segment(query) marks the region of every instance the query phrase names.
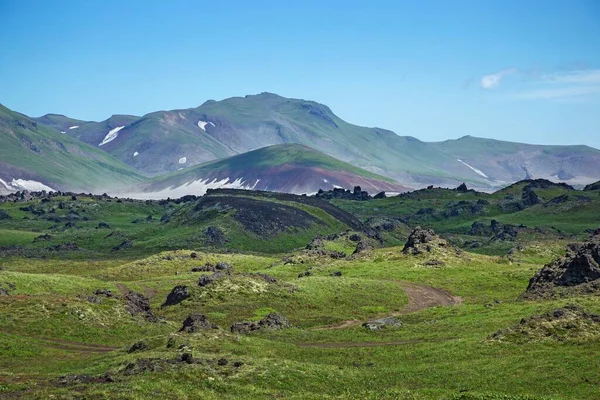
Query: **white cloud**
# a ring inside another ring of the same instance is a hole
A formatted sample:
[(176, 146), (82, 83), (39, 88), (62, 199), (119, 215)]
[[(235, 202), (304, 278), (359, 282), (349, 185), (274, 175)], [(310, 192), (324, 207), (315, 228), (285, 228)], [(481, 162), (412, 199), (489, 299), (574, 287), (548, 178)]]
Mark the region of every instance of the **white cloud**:
[(542, 80), (550, 83), (565, 84), (600, 84), (600, 69), (595, 69), (591, 70), (578, 70), (562, 73), (547, 74), (542, 77)]
[(585, 96), (600, 93), (600, 85), (595, 85), (593, 86), (570, 86), (559, 88), (548, 88), (525, 91), (517, 94), (515, 97), (520, 99), (533, 100), (539, 99), (548, 100), (566, 99)]
[(517, 72), (517, 68), (508, 68), (510, 69), (505, 69), (496, 73), (486, 75), (481, 78), (480, 84), (483, 89), (493, 89), (499, 86), (502, 79), (506, 76), (514, 74)]

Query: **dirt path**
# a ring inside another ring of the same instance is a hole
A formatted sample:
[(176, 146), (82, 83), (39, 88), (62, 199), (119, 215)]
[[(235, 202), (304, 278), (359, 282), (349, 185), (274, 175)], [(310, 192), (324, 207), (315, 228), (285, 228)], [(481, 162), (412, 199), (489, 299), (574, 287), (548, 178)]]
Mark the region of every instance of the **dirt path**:
[[(420, 311), (429, 308), (439, 306), (450, 306), (459, 304), (463, 301), (460, 297), (454, 296), (446, 291), (432, 287), (409, 282), (399, 281), (395, 281), (406, 293), (409, 299), (408, 305), (400, 311), (377, 316), (375, 319), (395, 316), (408, 314)], [(352, 320), (347, 320), (337, 324), (313, 328), (313, 330), (328, 330), (343, 329), (359, 325), (364, 321), (354, 319)]]
[(39, 337), (8, 332), (0, 330), (1, 333), (22, 338), (32, 339), (40, 342), (41, 345), (51, 348), (82, 353), (104, 353), (114, 351), (119, 349), (119, 347), (115, 347), (102, 345), (92, 344), (81, 342), (77, 342), (60, 339)]

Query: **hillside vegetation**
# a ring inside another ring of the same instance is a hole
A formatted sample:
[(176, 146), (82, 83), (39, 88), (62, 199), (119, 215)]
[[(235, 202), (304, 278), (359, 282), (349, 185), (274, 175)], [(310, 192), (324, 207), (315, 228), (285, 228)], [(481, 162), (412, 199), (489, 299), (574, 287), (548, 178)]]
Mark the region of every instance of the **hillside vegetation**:
[[(600, 326), (600, 277), (595, 277), (594, 263), (600, 253), (598, 191), (578, 191), (566, 185), (529, 180), (489, 195), (462, 187), (457, 190), (431, 188), (389, 198), (330, 199), (259, 191), (215, 190), (202, 197), (190, 196), (175, 200), (145, 201), (62, 193), (20, 193), (0, 199), (0, 397), (15, 398), (231, 398), (367, 398), (477, 400), (567, 400), (596, 399), (599, 388), (597, 354)], [(556, 295), (544, 295), (549, 287)], [(585, 245), (568, 245), (583, 240)]]

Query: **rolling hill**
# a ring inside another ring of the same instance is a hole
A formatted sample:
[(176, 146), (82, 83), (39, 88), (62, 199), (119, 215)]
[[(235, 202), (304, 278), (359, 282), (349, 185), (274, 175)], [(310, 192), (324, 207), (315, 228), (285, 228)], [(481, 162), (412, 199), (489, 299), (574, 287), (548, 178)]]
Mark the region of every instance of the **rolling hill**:
[(390, 179), (359, 168), (302, 145), (294, 144), (282, 144), (271, 146), (215, 161), (206, 163), (171, 174), (153, 179), (149, 184), (141, 184), (143, 193), (134, 196), (156, 198), (177, 197), (189, 194), (202, 195), (210, 188), (241, 188), (301, 194), (306, 193), (313, 193), (321, 189), (328, 190), (338, 187), (350, 189), (357, 185), (371, 193), (383, 191), (392, 192), (402, 192), (409, 189)]
[(38, 121), (104, 150), (145, 175), (156, 176), (192, 167), (196, 165), (277, 144), (296, 143), (314, 148), (330, 156), (413, 187), (435, 185), (453, 187), (464, 181), (470, 186), (489, 191), (521, 179), (540, 178), (566, 181), (575, 185), (584, 185), (600, 179), (600, 151), (586, 146), (536, 146), (469, 137), (438, 143), (427, 143), (410, 136), (400, 136), (389, 130), (357, 126), (346, 122), (334, 114), (327, 106), (311, 101), (287, 98), (269, 93), (230, 98), (220, 101), (210, 100), (195, 108), (154, 112), (141, 117), (127, 116), (114, 116), (103, 122), (85, 122), (55, 115), (42, 116)]
[(0, 105), (0, 191), (7, 192), (24, 189), (37, 190), (104, 191), (141, 182), (145, 178), (131, 168), (102, 150), (81, 142)]

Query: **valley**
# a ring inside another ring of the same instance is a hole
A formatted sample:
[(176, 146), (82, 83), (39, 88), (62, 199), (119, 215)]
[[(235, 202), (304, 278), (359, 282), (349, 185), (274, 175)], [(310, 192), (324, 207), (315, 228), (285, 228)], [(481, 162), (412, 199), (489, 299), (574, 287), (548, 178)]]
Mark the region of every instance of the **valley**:
[[(376, 198), (342, 191), (306, 196), (252, 190), (212, 189), (205, 196), (163, 200), (143, 200), (62, 192), (20, 192), (0, 198), (0, 398), (263, 398), (267, 397), (310, 398), (492, 399), (595, 399), (599, 385), (596, 350), (600, 329), (597, 265), (599, 194), (592, 186), (585, 191), (543, 180), (528, 180), (490, 194), (461, 187), (454, 189), (430, 188), (393, 197)], [(546, 263), (562, 277), (573, 276), (566, 287), (559, 278), (532, 284)], [(582, 247), (568, 245), (573, 242), (588, 243)]]

